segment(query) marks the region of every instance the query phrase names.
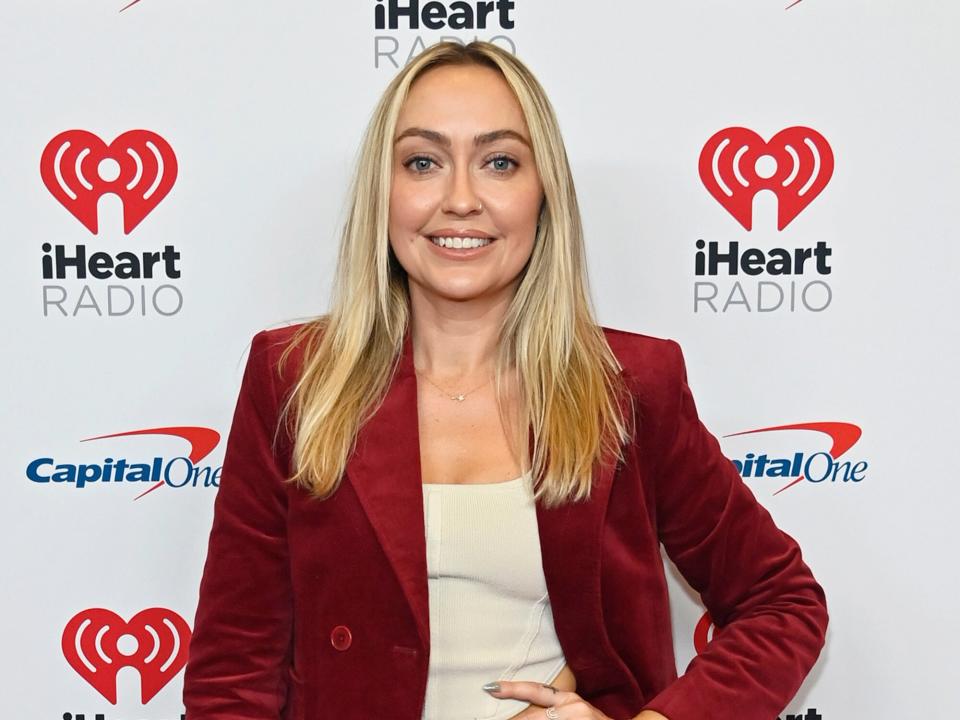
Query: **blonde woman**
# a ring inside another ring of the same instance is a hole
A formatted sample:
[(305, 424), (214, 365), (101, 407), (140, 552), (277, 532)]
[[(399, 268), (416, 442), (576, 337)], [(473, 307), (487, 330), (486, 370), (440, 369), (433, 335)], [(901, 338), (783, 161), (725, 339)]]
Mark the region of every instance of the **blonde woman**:
[[(827, 619), (824, 596), (793, 539), (778, 529), (698, 418), (677, 342), (598, 326), (591, 311), (578, 206), (557, 119), (541, 86), (520, 60), (489, 43), (437, 43), (409, 63), (387, 87), (365, 133), (340, 250), (331, 312), (311, 322), (254, 335), (228, 442), (185, 679), (184, 698), (189, 720), (466, 719), (659, 720), (772, 720), (791, 699), (822, 648)], [(677, 677), (660, 543), (705, 603), (719, 629), (705, 650)]]

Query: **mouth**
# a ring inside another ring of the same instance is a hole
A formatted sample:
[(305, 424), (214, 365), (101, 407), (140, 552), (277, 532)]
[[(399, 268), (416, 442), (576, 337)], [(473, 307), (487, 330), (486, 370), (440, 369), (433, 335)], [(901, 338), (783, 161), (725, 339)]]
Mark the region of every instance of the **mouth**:
[(431, 236), (423, 236), (436, 247), (451, 250), (469, 250), (481, 248), (491, 244), (496, 241), (496, 238), (488, 237), (463, 237)]

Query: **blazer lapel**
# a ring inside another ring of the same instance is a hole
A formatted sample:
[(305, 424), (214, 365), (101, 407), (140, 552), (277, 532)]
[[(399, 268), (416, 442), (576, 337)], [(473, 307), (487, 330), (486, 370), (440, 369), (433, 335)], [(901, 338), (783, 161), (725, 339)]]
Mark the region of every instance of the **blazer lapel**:
[(548, 510), (539, 501), (536, 505), (543, 568), (557, 634), (566, 658), (578, 679), (578, 688), (604, 681), (605, 673), (613, 669), (615, 655), (603, 622), (600, 563), (601, 535), (616, 464), (615, 460), (594, 466), (590, 499), (577, 503), (568, 503)]
[[(397, 577), (415, 619), (417, 630), (425, 649), (430, 647), (429, 608), (417, 400), (417, 378), (414, 370), (411, 335), (408, 328), (394, 377), (379, 410), (359, 430), (355, 451), (348, 460), (345, 472)], [(595, 466), (590, 500), (546, 510), (539, 501), (536, 506), (543, 568), (558, 637), (567, 659), (575, 672), (610, 667), (612, 649), (603, 624), (600, 590), (600, 542), (604, 516), (616, 465), (614, 460)], [(533, 451), (533, 432), (529, 431), (529, 447)]]
[(429, 648), (429, 607), (424, 516), (420, 458), (416, 375), (414, 371), (411, 336), (408, 329), (404, 339), (401, 355), (392, 381), (380, 408), (359, 430), (355, 449), (347, 462), (345, 472), (396, 575), (415, 619), (417, 630), (424, 648)]

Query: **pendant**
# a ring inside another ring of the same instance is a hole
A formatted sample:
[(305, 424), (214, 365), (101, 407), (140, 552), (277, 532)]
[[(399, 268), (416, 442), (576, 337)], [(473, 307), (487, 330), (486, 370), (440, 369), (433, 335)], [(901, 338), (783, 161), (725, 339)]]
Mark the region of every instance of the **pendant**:
[(451, 396), (451, 399), (457, 400), (461, 402), (465, 400), (465, 396), (462, 394), (458, 394), (460, 395)]

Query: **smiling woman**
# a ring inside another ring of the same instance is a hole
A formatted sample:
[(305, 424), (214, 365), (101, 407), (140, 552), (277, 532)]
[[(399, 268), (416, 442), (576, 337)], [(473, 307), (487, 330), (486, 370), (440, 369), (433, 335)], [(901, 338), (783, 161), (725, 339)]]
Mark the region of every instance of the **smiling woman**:
[(544, 197), (523, 113), (515, 96), (499, 71), (480, 65), (443, 65), (423, 72), (413, 84), (397, 120), (389, 226), (390, 246), (407, 274), (413, 315), (437, 305), (425, 300), (425, 292), (446, 299), (473, 299), (476, 305), (498, 302), (505, 307), (516, 291), (531, 254)]
[[(340, 248), (331, 312), (299, 326), (259, 332), (253, 340), (226, 450), (184, 685), (189, 720), (368, 718), (411, 720), (695, 720), (769, 720), (782, 710), (821, 651), (827, 618), (824, 597), (792, 538), (777, 529), (698, 418), (679, 345), (673, 341), (599, 326), (592, 315), (577, 197), (557, 119), (542, 86), (517, 58), (486, 42), (434, 44), (402, 69), (386, 88), (364, 136)], [(705, 651), (677, 678), (661, 545), (702, 598), (719, 629)]]

